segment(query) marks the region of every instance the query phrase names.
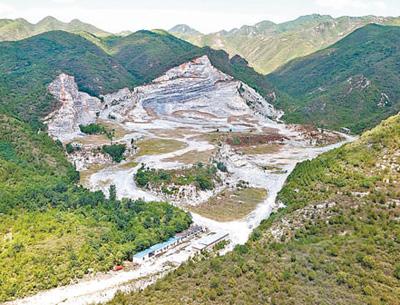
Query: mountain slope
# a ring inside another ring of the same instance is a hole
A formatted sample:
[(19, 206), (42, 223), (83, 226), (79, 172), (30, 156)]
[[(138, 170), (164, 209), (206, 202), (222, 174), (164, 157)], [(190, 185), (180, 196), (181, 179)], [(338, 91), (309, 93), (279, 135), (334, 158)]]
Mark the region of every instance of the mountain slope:
[(106, 36), (110, 35), (110, 34), (91, 25), (80, 21), (75, 19), (68, 23), (62, 22), (53, 17), (48, 16), (35, 24), (30, 23), (24, 19), (19, 18), (14, 20), (8, 19), (0, 19), (0, 41), (12, 41), (19, 40), (33, 36), (43, 33), (51, 31), (61, 30), (73, 33), (86, 32), (90, 33), (97, 36)]
[(54, 102), (47, 92), (47, 85), (62, 72), (74, 75), (81, 90), (96, 95), (109, 92), (135, 84), (134, 78), (113, 58), (91, 42), (77, 35), (59, 31), (55, 31), (38, 35), (21, 41), (0, 43), (0, 102), (1, 110), (12, 114), (31, 122), (37, 121), (54, 108)]
[(324, 154), (314, 160), (301, 163), (290, 176), (278, 197), (286, 206), (261, 224), (246, 245), (236, 247), (234, 251), (223, 256), (216, 256), (206, 259), (195, 258), (143, 291), (126, 295), (120, 294), (109, 304), (323, 304), (388, 304), (397, 305), (400, 295), (400, 245), (399, 236), (400, 194), (399, 190), (400, 172), (400, 114), (387, 120), (355, 142)]
[(135, 77), (145, 82), (149, 82), (169, 69), (190, 60), (200, 54), (200, 49), (185, 41), (179, 39), (163, 31), (147, 31), (143, 30), (124, 37), (116, 37), (104, 40), (105, 45), (108, 47), (112, 55)]
[(397, 84), (400, 82), (400, 76), (398, 66), (400, 58), (400, 27), (373, 25), (369, 25), (356, 31), (332, 46), (309, 56), (292, 61), (267, 77), (277, 88), (296, 98), (295, 102), (291, 101), (276, 105), (285, 109), (287, 121), (313, 123), (331, 128), (349, 127), (355, 133), (374, 126), (383, 119), (398, 112), (400, 108), (400, 90)]
[(111, 37), (104, 39), (100, 42), (106, 50), (137, 79), (143, 83), (148, 82), (163, 74), (170, 69), (198, 57), (207, 55), (211, 62), (217, 69), (242, 81), (257, 90), (267, 101), (271, 103), (278, 99), (283, 98), (287, 99), (287, 96), (281, 94), (260, 74), (254, 71), (242, 57), (235, 56), (231, 59), (225, 51), (219, 50), (214, 50), (207, 47), (203, 48), (199, 48), (164, 31), (157, 30), (155, 31), (139, 31), (126, 37)]
[(232, 56), (238, 54), (247, 60), (258, 72), (266, 74), (273, 71), (285, 63), (295, 58), (307, 55), (324, 48), (338, 41), (356, 29), (370, 23), (389, 24), (399, 24), (399, 18), (387, 18), (371, 16), (361, 17), (347, 17), (333, 18), (330, 16), (311, 15), (301, 17), (295, 20), (279, 24), (268, 21), (264, 21), (252, 26), (243, 26), (239, 29), (234, 29), (230, 31), (222, 31), (206, 35), (182, 33), (176, 30), (170, 33), (200, 46), (209, 46), (215, 49), (222, 49), (228, 52)]
[(194, 37), (203, 35), (202, 33), (194, 29), (187, 25), (183, 24), (179, 24), (168, 30), (169, 33), (173, 34), (173, 35), (185, 40), (189, 40)]
[(103, 193), (97, 192), (92, 193), (74, 184), (79, 179), (79, 175), (65, 157), (62, 146), (54, 142), (44, 133), (38, 133), (21, 121), (0, 114), (0, 237), (0, 302), (23, 296), (56, 286), (68, 284), (73, 280), (95, 271), (108, 271), (115, 265), (128, 258), (131, 254), (144, 249), (155, 243), (165, 240), (187, 227), (191, 220), (186, 213), (165, 203), (145, 203), (141, 201), (106, 199)]
[(0, 104), (3, 112), (7, 112), (31, 122), (38, 124), (39, 120), (54, 109), (54, 100), (48, 95), (47, 87), (60, 73), (66, 73), (75, 77), (80, 90), (95, 96), (112, 92), (125, 87), (130, 87), (148, 82), (161, 75), (170, 69), (200, 56), (207, 55), (215, 67), (253, 87), (271, 103), (281, 96), (262, 75), (257, 73), (247, 65), (246, 61), (237, 56), (231, 59), (224, 51), (217, 51), (207, 48), (200, 48), (173, 36), (163, 31), (140, 31), (124, 37), (112, 36), (103, 39), (93, 35), (86, 33), (85, 37), (61, 31), (55, 31), (38, 35), (21, 41), (0, 43)]

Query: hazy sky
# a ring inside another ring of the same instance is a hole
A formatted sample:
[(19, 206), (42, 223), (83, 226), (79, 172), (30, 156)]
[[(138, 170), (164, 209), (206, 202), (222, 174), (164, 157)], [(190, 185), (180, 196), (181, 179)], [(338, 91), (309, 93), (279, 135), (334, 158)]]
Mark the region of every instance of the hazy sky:
[(290, 20), (302, 15), (314, 13), (329, 14), (335, 17), (345, 15), (358, 16), (365, 15), (400, 16), (400, 0), (0, 0), (0, 18), (14, 18), (23, 17), (32, 22), (36, 22), (47, 15), (51, 15), (61, 20), (66, 21), (77, 18), (95, 25), (103, 29), (113, 32), (125, 30), (151, 29), (158, 28), (168, 29), (179, 23), (185, 23), (203, 32), (209, 32), (237, 27), (246, 24), (253, 24), (263, 20), (269, 20), (279, 22)]

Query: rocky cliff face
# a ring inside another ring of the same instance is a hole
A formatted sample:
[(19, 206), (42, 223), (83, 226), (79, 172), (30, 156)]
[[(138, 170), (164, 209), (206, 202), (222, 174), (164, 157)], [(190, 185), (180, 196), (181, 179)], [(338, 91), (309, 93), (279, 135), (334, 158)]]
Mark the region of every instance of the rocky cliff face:
[(62, 107), (49, 115), (45, 121), (48, 125), (49, 134), (53, 137), (65, 142), (69, 141), (80, 134), (79, 125), (86, 125), (95, 122), (98, 117), (123, 123), (128, 122), (146, 122), (157, 119), (191, 122), (198, 124), (213, 122), (228, 123), (234, 120), (246, 122), (250, 119), (265, 117), (264, 118), (278, 119), (282, 113), (276, 110), (260, 95), (250, 87), (213, 67), (207, 56), (203, 56), (168, 71), (148, 85), (137, 87), (132, 91), (126, 88), (114, 93), (103, 96), (99, 99), (79, 91), (73, 76), (62, 74), (49, 85), (49, 92), (61, 103)]
[(80, 132), (79, 127), (80, 124), (85, 125), (96, 122), (96, 114), (100, 111), (101, 105), (100, 100), (85, 93), (78, 91), (78, 87), (75, 81), (74, 77), (65, 74), (61, 74), (49, 85), (48, 90), (61, 104), (61, 108), (50, 114), (45, 120), (48, 126), (48, 131), (51, 136), (65, 142), (75, 137)]
[[(151, 84), (136, 88), (135, 93), (136, 99), (142, 108), (154, 116), (165, 119), (178, 119), (194, 120), (198, 122), (202, 120), (223, 120), (231, 117), (262, 115), (274, 119), (278, 118), (281, 114), (280, 112), (275, 110), (265, 99), (252, 89), (245, 84), (232, 78), (213, 67), (207, 56), (204, 56), (167, 71), (164, 75), (154, 80)], [(119, 108), (114, 115), (116, 117), (120, 116)], [(138, 113), (131, 113), (131, 117), (138, 117)], [(134, 112), (140, 108), (136, 109), (132, 109)]]

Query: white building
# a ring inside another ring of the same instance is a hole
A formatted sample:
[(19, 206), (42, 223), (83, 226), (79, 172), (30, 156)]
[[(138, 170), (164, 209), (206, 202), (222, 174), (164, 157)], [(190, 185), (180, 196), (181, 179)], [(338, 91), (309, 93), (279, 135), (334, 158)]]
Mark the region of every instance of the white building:
[(211, 250), (214, 246), (220, 242), (228, 239), (229, 237), (229, 233), (223, 232), (220, 232), (216, 233), (212, 233), (198, 240), (192, 247), (194, 249), (198, 251), (207, 250)]

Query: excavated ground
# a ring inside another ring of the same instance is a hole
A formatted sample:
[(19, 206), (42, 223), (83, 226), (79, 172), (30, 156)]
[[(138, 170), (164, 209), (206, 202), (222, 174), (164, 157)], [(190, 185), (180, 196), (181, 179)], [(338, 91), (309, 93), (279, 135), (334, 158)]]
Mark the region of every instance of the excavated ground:
[[(289, 126), (270, 120), (279, 118), (281, 113), (277, 111), (252, 89), (217, 70), (203, 57), (169, 71), (150, 85), (137, 88), (133, 91), (126, 89), (104, 97), (102, 101), (78, 92), (74, 79), (63, 74), (50, 86), (51, 92), (60, 99), (64, 107), (47, 118), (50, 135), (66, 143), (76, 143), (86, 148), (69, 156), (82, 170), (82, 184), (93, 190), (101, 190), (107, 194), (110, 185), (116, 185), (118, 198), (144, 199), (148, 201), (165, 200), (192, 212), (194, 223), (207, 227), (211, 231), (229, 233), (230, 243), (224, 251), (228, 251), (236, 245), (245, 243), (253, 229), (277, 207), (276, 198), (286, 179), (297, 163), (314, 157), (353, 139), (347, 136), (300, 126)], [(195, 253), (191, 247), (195, 240), (171, 250), (166, 254), (135, 269), (118, 273), (99, 274), (76, 284), (46, 291), (32, 297), (16, 301), (11, 304), (82, 304), (104, 302), (113, 297), (117, 290), (127, 291), (145, 287), (186, 260)], [(142, 165), (149, 168), (168, 171), (188, 168), (198, 163), (210, 164), (214, 161), (222, 163), (227, 169), (218, 173), (219, 181), (212, 190), (199, 190), (194, 187), (184, 187), (176, 194), (166, 194), (158, 189), (141, 188), (136, 185), (134, 177)], [(114, 130), (113, 143), (123, 143), (131, 148), (125, 156), (125, 160), (118, 165), (107, 158), (95, 155), (96, 149), (111, 140), (101, 136), (86, 136), (79, 132), (79, 124), (86, 124), (96, 122)]]

